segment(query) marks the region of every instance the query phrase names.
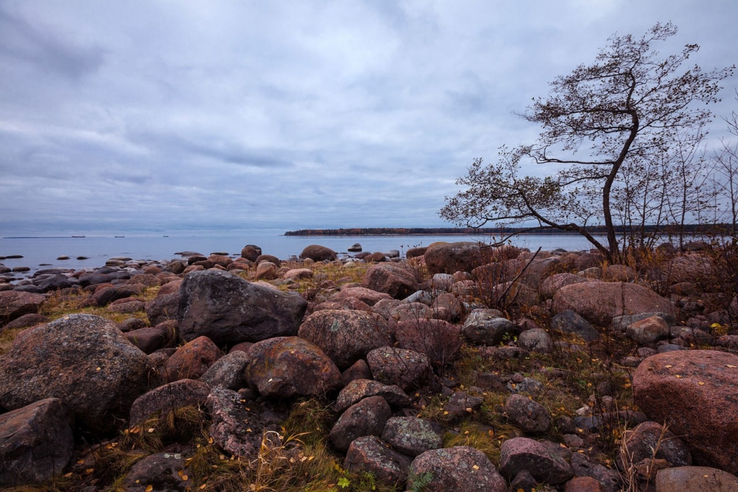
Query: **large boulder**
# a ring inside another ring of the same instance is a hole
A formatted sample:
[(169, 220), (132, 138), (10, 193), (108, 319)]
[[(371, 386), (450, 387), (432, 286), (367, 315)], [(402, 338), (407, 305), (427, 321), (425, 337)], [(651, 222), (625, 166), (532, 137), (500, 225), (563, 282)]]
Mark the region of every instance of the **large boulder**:
[(405, 391), (420, 388), (433, 374), (430, 362), (427, 355), (411, 350), (387, 346), (374, 349), (367, 354), (367, 362), (373, 375), (376, 380), (389, 385), (397, 385)]
[(397, 450), (407, 455), (415, 457), (426, 451), (433, 449), (438, 449), (443, 447), (443, 439), (439, 432), (435, 429), (430, 421), (415, 417), (391, 417), (386, 423), (382, 435), (382, 439), (390, 444)]
[(695, 464), (714, 466), (734, 474), (738, 473), (738, 400), (738, 356), (720, 351), (696, 350), (667, 352), (648, 357), (639, 366), (633, 376), (634, 401), (650, 419), (657, 422), (667, 422), (671, 431), (685, 441), (691, 451)]
[(463, 326), (462, 331), (464, 335), (471, 343), (494, 346), (501, 342), (505, 335), (511, 335), (517, 333), (519, 330), (512, 322), (503, 317), (500, 311), (492, 309), (474, 309), (467, 318)]
[(221, 351), (218, 348), (209, 338), (202, 336), (187, 343), (179, 348), (167, 361), (165, 365), (165, 373), (167, 381), (171, 382), (183, 379), (197, 379), (205, 373), (222, 355)]
[(546, 441), (541, 442), (525, 437), (516, 437), (503, 442), (500, 451), (500, 473), (511, 480), (522, 470), (527, 470), (532, 474), (536, 481), (554, 485), (561, 484), (572, 478), (574, 474), (572, 467), (561, 454), (557, 444)]
[(36, 313), (47, 297), (42, 294), (16, 291), (12, 290), (0, 292), (0, 326), (26, 314), (32, 313)]
[(674, 309), (671, 303), (648, 288), (637, 284), (617, 282), (588, 281), (564, 286), (555, 295), (553, 299), (553, 311), (559, 313), (571, 309), (592, 323), (602, 326), (610, 325), (613, 317), (628, 314), (635, 314), (647, 312), (657, 312), (674, 313)]
[(251, 361), (246, 370), (246, 378), (249, 384), (258, 390), (261, 395), (269, 397), (286, 398), (296, 396), (316, 396), (338, 389), (341, 383), (341, 374), (336, 366), (317, 345), (298, 337), (276, 337), (256, 343), (250, 347), (247, 353)]
[(187, 341), (205, 335), (218, 345), (226, 344), (231, 345), (246, 341), (254, 342), (277, 336), (290, 336), (296, 334), (308, 303), (296, 293), (287, 293), (249, 282), (231, 273), (217, 270), (208, 270), (190, 273), (186, 276), (181, 286), (178, 318), (181, 337)]
[(344, 463), (344, 468), (353, 472), (367, 472), (373, 474), (379, 482), (389, 485), (400, 486), (404, 485), (411, 462), (410, 458), (389, 448), (384, 442), (374, 435), (360, 437), (353, 441), (349, 446)]
[(40, 400), (29, 405), (0, 415), (0, 487), (19, 486), (45, 481), (60, 473), (72, 457), (74, 442), (72, 427), (74, 420), (73, 414), (63, 402), (55, 397)]
[(125, 422), (131, 405), (136, 398), (145, 391), (150, 367), (147, 355), (129, 343), (114, 324), (98, 316), (75, 313), (47, 324), (28, 329), (17, 336), (11, 347), (0, 360), (0, 405), (10, 409), (16, 409), (44, 398), (55, 397), (61, 399), (72, 409), (83, 424), (95, 431), (108, 431), (115, 428), (117, 422)]
[(467, 492), (509, 492), (508, 484), (497, 471), (492, 463), (482, 451), (466, 446), (429, 450), (416, 457), (411, 464), (409, 478), (409, 485), (411, 489), (416, 482), (431, 479), (422, 490), (432, 492), (462, 491)]
[(415, 320), (399, 321), (396, 325), (394, 330), (395, 338), (399, 347), (416, 351), (425, 354), (433, 365), (437, 367), (443, 367), (452, 360), (461, 346), (461, 336), (460, 327), (443, 320), (420, 318)]
[(259, 246), (253, 245), (245, 245), (241, 252), (241, 257), (250, 261), (254, 263), (261, 254), (262, 256), (262, 250)]
[(382, 300), (389, 300), (394, 299), (389, 294), (366, 288), (367, 287), (360, 287), (349, 284), (347, 284), (338, 292), (332, 295), (328, 300), (330, 302), (337, 301), (346, 298), (356, 298), (368, 305), (373, 306)]
[(138, 397), (133, 403), (130, 410), (129, 427), (140, 424), (152, 417), (157, 416), (163, 419), (170, 413), (187, 406), (204, 406), (211, 388), (205, 383), (189, 379), (182, 379), (177, 381), (160, 386)]
[(304, 248), (299, 257), (301, 259), (310, 259), (317, 262), (322, 261), (333, 261), (337, 259), (337, 253), (331, 249), (324, 246), (318, 245), (309, 245)]
[(343, 452), (347, 451), (351, 443), (357, 438), (370, 435), (380, 436), (387, 421), (392, 413), (389, 404), (380, 396), (372, 396), (363, 399), (350, 407), (342, 414), (331, 430), (329, 438), (334, 447), (338, 450)]
[(352, 405), (365, 398), (373, 396), (381, 396), (393, 407), (406, 407), (411, 404), (411, 400), (407, 394), (398, 386), (394, 385), (386, 385), (377, 381), (366, 379), (356, 379), (347, 384), (340, 392), (335, 402), (334, 407), (337, 412), (342, 412)]
[(362, 280), (362, 286), (375, 291), (387, 293), (392, 297), (398, 299), (404, 299), (418, 290), (418, 283), (414, 274), (410, 269), (403, 265), (395, 263), (380, 263), (372, 266), (366, 271)]
[(424, 257), (428, 269), (431, 274), (442, 273), (447, 273), (452, 274), (458, 271), (463, 271), (470, 272), (475, 268), (488, 262), (485, 253), (486, 246), (477, 242), (457, 242), (453, 243), (439, 242), (430, 244), (425, 252)]
[(391, 335), (386, 320), (378, 314), (362, 311), (348, 310), (322, 310), (314, 313), (304, 320), (298, 331), (298, 336), (311, 342), (320, 347), (327, 356), (331, 358), (338, 368), (342, 370), (349, 367), (358, 360), (364, 358), (370, 350), (387, 345), (391, 340)]

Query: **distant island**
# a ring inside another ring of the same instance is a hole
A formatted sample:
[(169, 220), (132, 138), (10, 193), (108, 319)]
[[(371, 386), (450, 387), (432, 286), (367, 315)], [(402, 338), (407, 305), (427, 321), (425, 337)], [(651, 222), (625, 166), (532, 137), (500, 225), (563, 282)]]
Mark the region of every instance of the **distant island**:
[[(548, 228), (544, 229), (505, 227), (475, 228), (471, 227), (463, 228), (444, 228), (350, 228), (328, 229), (304, 229), (284, 232), (284, 236), (370, 236), (393, 235), (405, 236), (412, 235), (493, 235), (522, 233), (529, 234), (579, 234), (577, 233)], [(712, 234), (721, 235), (730, 229), (728, 224), (688, 224), (684, 226), (683, 233), (688, 234)], [(656, 232), (664, 234), (674, 234), (680, 232), (672, 228), (666, 228), (662, 226), (658, 229), (654, 226), (645, 226), (644, 229), (649, 232)], [(606, 234), (606, 228), (602, 226), (592, 226), (587, 228), (588, 232), (595, 235)], [(621, 234), (629, 229), (624, 227), (615, 227), (616, 233)]]

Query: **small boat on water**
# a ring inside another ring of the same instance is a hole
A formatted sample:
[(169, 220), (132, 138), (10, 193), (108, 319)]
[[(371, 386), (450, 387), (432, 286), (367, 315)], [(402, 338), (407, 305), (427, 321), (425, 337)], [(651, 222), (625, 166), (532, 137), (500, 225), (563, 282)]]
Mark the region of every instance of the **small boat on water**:
[(113, 237), (117, 238), (123, 238), (126, 236), (120, 235), (117, 235)]
[(83, 235), (73, 235), (70, 237), (75, 238), (85, 238), (85, 236)]

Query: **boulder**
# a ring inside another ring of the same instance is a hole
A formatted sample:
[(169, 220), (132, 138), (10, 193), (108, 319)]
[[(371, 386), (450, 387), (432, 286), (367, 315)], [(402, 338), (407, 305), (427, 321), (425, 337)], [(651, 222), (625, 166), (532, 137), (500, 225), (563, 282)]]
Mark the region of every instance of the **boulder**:
[(531, 352), (550, 353), (553, 347), (553, 343), (551, 338), (546, 331), (540, 328), (534, 328), (523, 332), (519, 335), (518, 342), (518, 346)]
[(256, 280), (275, 280), (278, 276), (278, 267), (275, 263), (268, 261), (263, 261), (259, 263), (256, 269)]
[(668, 338), (670, 334), (669, 326), (664, 319), (659, 316), (653, 316), (637, 321), (629, 325), (626, 330), (626, 336), (640, 344), (650, 344)]
[(145, 310), (150, 323), (154, 326), (169, 320), (176, 320), (178, 312), (180, 299), (179, 291), (169, 293), (160, 293), (153, 299), (145, 304)]
[(690, 466), (692, 462), (692, 456), (684, 442), (672, 432), (656, 422), (649, 421), (640, 424), (631, 430), (626, 430), (623, 434), (623, 443), (618, 450), (618, 463), (622, 470), (631, 465), (635, 465), (645, 459), (664, 459), (672, 466)]
[(410, 350), (386, 346), (369, 351), (366, 359), (374, 378), (378, 381), (390, 385), (397, 385), (405, 391), (421, 387), (433, 374), (430, 362), (426, 355)]
[(45, 323), (47, 323), (52, 320), (46, 316), (39, 314), (35, 313), (31, 313), (20, 316), (3, 327), (0, 328), (0, 331), (7, 329), (14, 329), (25, 328), (34, 326)]
[(371, 266), (366, 272), (362, 280), (362, 286), (375, 291), (387, 293), (392, 297), (398, 299), (403, 299), (418, 290), (418, 283), (414, 273), (408, 268), (401, 264), (395, 263), (380, 263)]
[(452, 243), (440, 242), (430, 244), (424, 254), (425, 262), (431, 274), (442, 273), (447, 273), (452, 274), (458, 271), (465, 271), (470, 272), (475, 268), (488, 262), (484, 252), (487, 247), (478, 242), (456, 242)]
[(13, 290), (7, 291), (0, 291), (0, 325), (5, 324), (17, 318), (26, 314), (37, 313), (46, 298), (43, 294), (25, 292), (21, 292)]
[(182, 379), (177, 381), (163, 385), (139, 396), (133, 403), (130, 410), (129, 427), (141, 424), (148, 419), (155, 416), (163, 418), (170, 413), (187, 406), (204, 406), (211, 388), (203, 382), (189, 379)]
[(218, 345), (235, 344), (245, 341), (258, 341), (273, 337), (295, 335), (307, 307), (307, 302), (296, 293), (286, 293), (249, 282), (231, 273), (215, 270), (189, 273), (182, 282), (178, 314), (180, 336), (187, 341), (205, 335)]
[(364, 358), (370, 350), (388, 345), (392, 339), (386, 320), (377, 314), (363, 311), (349, 310), (320, 310), (307, 317), (299, 328), (298, 336), (315, 344), (342, 370), (348, 368), (358, 360)]
[(353, 381), (362, 379), (366, 380), (372, 378), (371, 372), (368, 365), (365, 360), (361, 359), (342, 372), (341, 377), (342, 385), (344, 388)]
[(432, 492), (462, 491), (467, 492), (509, 492), (507, 484), (484, 453), (476, 449), (464, 445), (448, 448), (429, 450), (416, 457), (411, 464), (408, 485), (409, 489), (415, 490), (414, 483), (421, 481), (428, 484), (421, 490)]
[(334, 407), (337, 412), (342, 412), (352, 405), (365, 398), (372, 396), (382, 396), (392, 407), (399, 408), (408, 407), (411, 403), (411, 399), (399, 386), (393, 385), (387, 385), (374, 380), (362, 379), (358, 379), (350, 382), (341, 390), (335, 402)]
[(570, 464), (562, 457), (558, 444), (546, 441), (541, 442), (525, 437), (516, 437), (503, 442), (500, 451), (500, 473), (511, 480), (522, 470), (527, 470), (532, 474), (536, 481), (553, 485), (562, 484), (573, 477), (574, 473)]
[(543, 298), (550, 299), (563, 287), (567, 285), (571, 285), (577, 283), (582, 283), (588, 281), (586, 278), (572, 273), (558, 273), (544, 279), (539, 288), (539, 291)]
[(250, 386), (256, 388), (262, 396), (282, 398), (288, 398), (294, 396), (316, 396), (338, 389), (341, 383), (341, 374), (336, 366), (317, 345), (298, 337), (276, 337), (256, 343), (249, 348), (248, 355), (251, 361), (246, 370), (246, 378)]
[(474, 309), (467, 318), (463, 326), (462, 331), (466, 339), (475, 344), (488, 345), (494, 346), (500, 343), (505, 335), (510, 335), (518, 331), (517, 327), (511, 322), (503, 317), (500, 311), (493, 309)]
[(236, 391), (246, 386), (245, 375), (245, 369), (249, 363), (249, 359), (246, 352), (239, 350), (235, 350), (215, 361), (200, 378), (199, 380), (212, 387), (219, 385), (227, 389)]
[(290, 269), (282, 276), (286, 280), (295, 280), (293, 281), (312, 278), (314, 274), (312, 270), (308, 268), (298, 268), (294, 269)]
[(241, 257), (246, 259), (254, 263), (258, 257), (262, 254), (262, 250), (260, 247), (253, 245), (245, 245), (241, 252)]
[(165, 491), (170, 492), (183, 492), (191, 490), (191, 484), (188, 480), (190, 472), (186, 467), (185, 458), (179, 453), (155, 453), (141, 459), (133, 465), (123, 481), (123, 488), (128, 492)]
[(670, 302), (644, 286), (630, 283), (590, 281), (563, 286), (553, 297), (553, 309), (556, 314), (569, 309), (575, 311), (590, 322), (603, 326), (609, 325), (614, 317), (629, 314), (659, 311), (673, 314), (674, 309)]
[(370, 306), (373, 306), (380, 301), (385, 299), (390, 300), (394, 299), (389, 294), (358, 286), (347, 286), (349, 285), (343, 287), (340, 291), (328, 298), (328, 302), (337, 301), (349, 297), (358, 299)]
[(176, 331), (170, 323), (165, 322), (153, 327), (145, 327), (124, 333), (124, 336), (129, 342), (147, 354), (153, 353), (155, 351), (165, 347), (171, 343), (176, 337)]
[(349, 471), (357, 473), (370, 473), (380, 482), (387, 485), (402, 487), (407, 479), (407, 473), (411, 463), (410, 458), (392, 450), (376, 436), (370, 435), (360, 437), (353, 441), (349, 446), (344, 463), (344, 468)]
[(214, 387), (206, 399), (206, 406), (212, 420), (209, 433), (215, 443), (230, 455), (251, 461), (256, 459), (261, 448), (263, 432), (272, 428), (268, 422), (264, 422), (256, 408), (252, 408), (253, 405), (246, 406), (237, 392), (220, 387)]
[(0, 405), (10, 409), (16, 409), (44, 398), (55, 397), (61, 399), (72, 409), (83, 424), (95, 431), (109, 431), (115, 429), (117, 423), (126, 421), (132, 401), (145, 391), (150, 367), (147, 355), (129, 343), (114, 324), (98, 316), (82, 314), (74, 314), (20, 333), (0, 361)]
[(398, 451), (404, 454), (415, 457), (426, 451), (443, 447), (443, 440), (441, 436), (434, 428), (430, 421), (424, 419), (413, 417), (391, 417), (387, 421), (381, 435), (382, 439), (391, 445)]
[(399, 321), (394, 328), (394, 335), (399, 347), (412, 350), (426, 355), (434, 367), (443, 367), (453, 359), (461, 346), (460, 328), (446, 321), (435, 319), (422, 318), (409, 321)]
[(525, 396), (518, 394), (513, 394), (508, 399), (504, 408), (505, 413), (511, 423), (522, 430), (527, 433), (543, 433), (548, 431), (552, 422), (549, 412), (541, 405), (535, 401)]
[(705, 350), (691, 350), (661, 353), (647, 358), (638, 366), (633, 376), (634, 400), (650, 420), (669, 423), (669, 430), (684, 440), (689, 447), (696, 464), (717, 467), (734, 474), (738, 473), (738, 401), (735, 394), (738, 387), (738, 356), (724, 352)]
[(24, 486), (48, 480), (61, 472), (73, 457), (74, 439), (72, 428), (74, 421), (73, 414), (67, 405), (57, 398), (46, 398), (9, 412), (0, 415), (0, 487)]
[(222, 355), (221, 351), (218, 348), (209, 338), (202, 336), (187, 343), (178, 349), (167, 361), (165, 367), (166, 378), (169, 383), (180, 379), (197, 379), (205, 373)]
[(566, 310), (554, 316), (551, 321), (551, 328), (559, 333), (568, 334), (572, 334), (577, 336), (588, 342), (594, 341), (600, 337), (599, 332), (592, 327), (589, 322), (573, 310)]
[(324, 261), (333, 261), (337, 259), (337, 255), (336, 252), (324, 246), (318, 245), (310, 245), (305, 247), (299, 256), (300, 259), (310, 259), (317, 262)]
[(680, 467), (662, 469), (657, 473), (655, 483), (655, 492), (670, 492), (674, 491), (687, 492), (734, 492), (738, 491), (738, 476), (715, 468), (696, 466), (684, 466)]
[(351, 443), (357, 438), (370, 435), (379, 436), (392, 413), (389, 404), (379, 395), (365, 398), (348, 408), (341, 416), (331, 430), (329, 438), (335, 449), (343, 452), (347, 451)]

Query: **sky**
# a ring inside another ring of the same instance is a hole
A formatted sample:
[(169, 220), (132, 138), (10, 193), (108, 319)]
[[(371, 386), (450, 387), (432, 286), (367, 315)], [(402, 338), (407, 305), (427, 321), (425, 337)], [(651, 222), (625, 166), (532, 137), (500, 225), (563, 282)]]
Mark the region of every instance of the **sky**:
[[(284, 230), (315, 228), (453, 226), (437, 216), (445, 198), (461, 190), (455, 183), (477, 156), (494, 162), (499, 146), (533, 142), (541, 129), (519, 117), (535, 97), (547, 95), (550, 81), (583, 63), (590, 63), (612, 34), (641, 36), (657, 22), (673, 21), (680, 34), (657, 47), (663, 53), (677, 52), (688, 42), (702, 47), (691, 61), (708, 70), (738, 63), (738, 3), (734, 0), (472, 0), (178, 1), (0, 0), (0, 236), (96, 233), (230, 232), (255, 229)], [(724, 130), (719, 119), (737, 110), (735, 77), (724, 82), (723, 101), (714, 106), (713, 136)]]

